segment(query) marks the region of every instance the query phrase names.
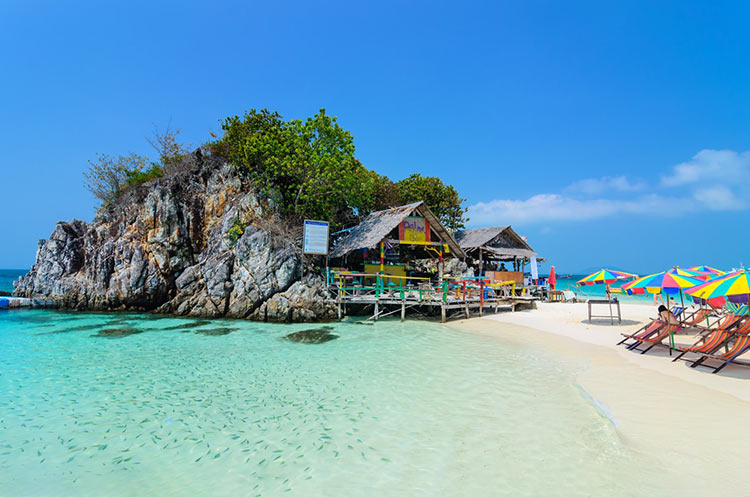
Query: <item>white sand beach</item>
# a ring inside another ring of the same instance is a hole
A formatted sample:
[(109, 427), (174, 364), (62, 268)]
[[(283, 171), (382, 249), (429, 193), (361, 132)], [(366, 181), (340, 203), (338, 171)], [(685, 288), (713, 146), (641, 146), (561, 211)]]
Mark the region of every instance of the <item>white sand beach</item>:
[[(540, 303), (538, 310), (496, 314), (449, 324), (465, 332), (492, 336), (500, 340), (547, 348), (559, 354), (585, 360), (588, 366), (576, 377), (580, 387), (603, 407), (601, 411), (613, 419), (618, 432), (629, 445), (646, 457), (655, 458), (664, 470), (664, 477), (679, 482), (675, 489), (687, 489), (688, 495), (728, 493), (735, 495), (750, 495), (750, 484), (744, 476), (750, 451), (750, 433), (746, 421), (750, 406), (750, 368), (730, 365), (716, 375), (706, 368), (691, 368), (683, 361), (672, 362), (666, 348), (655, 348), (643, 355), (615, 345), (622, 338), (620, 333), (635, 331), (656, 313), (654, 305), (622, 304), (622, 324), (611, 325), (608, 319), (588, 322), (586, 304)], [(693, 343), (691, 336), (677, 336), (676, 343)]]

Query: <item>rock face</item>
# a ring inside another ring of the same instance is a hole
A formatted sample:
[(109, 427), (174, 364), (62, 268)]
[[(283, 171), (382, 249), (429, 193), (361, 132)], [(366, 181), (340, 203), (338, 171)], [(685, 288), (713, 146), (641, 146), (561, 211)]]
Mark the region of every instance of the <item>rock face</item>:
[[(59, 307), (84, 310), (154, 310), (158, 312), (200, 317), (229, 317), (282, 322), (330, 320), (336, 316), (335, 307), (324, 301), (325, 289), (322, 277), (307, 276), (300, 281), (301, 261), (295, 240), (280, 227), (283, 223), (273, 202), (251, 188), (232, 165), (205, 159), (197, 152), (191, 159), (191, 168), (176, 176), (154, 180), (126, 194), (116, 206), (101, 214), (91, 224), (81, 221), (59, 222), (49, 239), (40, 241), (34, 267), (15, 284), (15, 296), (52, 299)], [(228, 231), (238, 222), (246, 225), (240, 237), (232, 237)]]

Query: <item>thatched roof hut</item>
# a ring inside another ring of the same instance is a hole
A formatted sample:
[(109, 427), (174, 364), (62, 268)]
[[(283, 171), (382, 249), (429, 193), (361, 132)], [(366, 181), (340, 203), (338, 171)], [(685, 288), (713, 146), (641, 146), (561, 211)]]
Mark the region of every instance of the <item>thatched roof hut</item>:
[(539, 259), (538, 255), (529, 245), (524, 238), (519, 235), (509, 226), (472, 229), (460, 231), (455, 234), (455, 238), (463, 250), (472, 258), (503, 261), (514, 261), (535, 258)]
[[(337, 242), (330, 255), (331, 258), (340, 258), (362, 249), (376, 249), (382, 241), (394, 246), (399, 245), (408, 247), (413, 253), (410, 258), (430, 258), (435, 257), (435, 253), (427, 248), (435, 249), (442, 252), (444, 258), (453, 257), (462, 258), (466, 255), (451, 234), (431, 211), (423, 201), (371, 213), (364, 221), (355, 227), (342, 239)], [(411, 231), (417, 234), (412, 236)]]

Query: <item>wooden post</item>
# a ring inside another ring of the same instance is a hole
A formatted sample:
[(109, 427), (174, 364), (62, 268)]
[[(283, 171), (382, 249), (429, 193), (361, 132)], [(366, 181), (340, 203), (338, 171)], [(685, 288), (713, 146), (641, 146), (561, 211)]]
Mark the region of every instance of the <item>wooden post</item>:
[(478, 276), (481, 277), (483, 276), (483, 265), (484, 263), (483, 258), (483, 254), (482, 249), (483, 248), (479, 247), (479, 272)]
[(338, 298), (338, 310), (337, 308), (338, 314), (338, 320), (341, 321), (342, 317), (342, 292), (343, 294), (341, 276), (339, 276), (339, 282), (338, 287), (339, 285)]
[(377, 298), (374, 307), (374, 321), (377, 321), (377, 319), (379, 312), (379, 301)]
[(445, 305), (447, 305), (443, 302), (441, 302), (441, 323), (446, 323), (446, 309)]
[(400, 279), (400, 294), (402, 302), (401, 305), (401, 322), (404, 322), (405, 318), (405, 299), (404, 282), (404, 278)]

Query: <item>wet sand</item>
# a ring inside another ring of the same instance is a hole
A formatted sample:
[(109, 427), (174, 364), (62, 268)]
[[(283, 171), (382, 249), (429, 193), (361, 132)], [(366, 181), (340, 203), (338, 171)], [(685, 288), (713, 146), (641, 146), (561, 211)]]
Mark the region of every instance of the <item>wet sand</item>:
[[(588, 364), (576, 377), (583, 395), (589, 396), (602, 414), (611, 418), (619, 434), (632, 449), (650, 459), (654, 458), (663, 466), (664, 478), (677, 482), (676, 489), (687, 489), (687, 495), (727, 493), (733, 495), (750, 495), (750, 483), (744, 476), (750, 454), (750, 430), (746, 422), (750, 407), (750, 367), (728, 366), (717, 375), (704, 368), (691, 368), (683, 361), (672, 362), (666, 348), (655, 348), (644, 355), (614, 345), (622, 338), (619, 333), (635, 331), (656, 313), (652, 305), (622, 304), (623, 324), (610, 325), (609, 319), (588, 322), (586, 304), (556, 304), (539, 304), (539, 310), (500, 314), (456, 322), (448, 325), (462, 331), (495, 337), (499, 340), (548, 349)], [(676, 343), (693, 343), (693, 336), (677, 335)]]

